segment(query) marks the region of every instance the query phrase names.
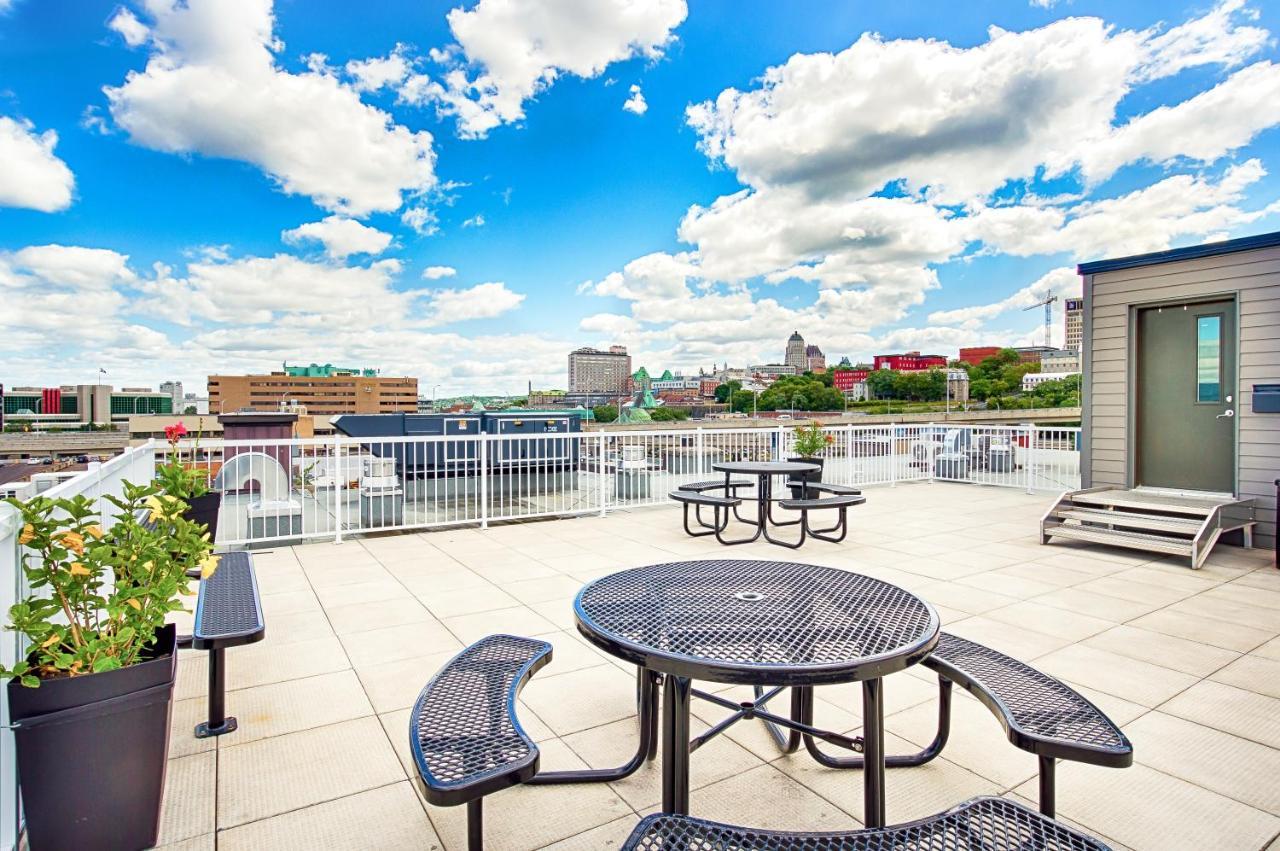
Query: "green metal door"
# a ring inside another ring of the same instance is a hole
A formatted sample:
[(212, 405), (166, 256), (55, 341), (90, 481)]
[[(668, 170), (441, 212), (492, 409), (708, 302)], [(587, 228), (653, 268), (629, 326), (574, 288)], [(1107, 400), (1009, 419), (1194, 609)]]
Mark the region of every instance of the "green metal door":
[(1235, 493), (1236, 441), (1236, 308), (1233, 300), (1140, 309), (1137, 316), (1136, 363), (1134, 372), (1136, 413), (1135, 458), (1136, 485), (1227, 493)]

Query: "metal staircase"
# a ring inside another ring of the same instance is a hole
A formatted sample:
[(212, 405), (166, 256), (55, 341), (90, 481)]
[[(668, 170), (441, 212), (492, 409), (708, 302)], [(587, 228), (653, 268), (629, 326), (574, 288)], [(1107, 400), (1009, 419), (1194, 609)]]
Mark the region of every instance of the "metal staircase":
[(1224, 532), (1243, 530), (1245, 546), (1251, 546), (1256, 513), (1254, 500), (1179, 494), (1141, 488), (1129, 490), (1106, 486), (1064, 493), (1041, 519), (1041, 543), (1048, 544), (1054, 537), (1186, 557), (1194, 570), (1200, 568), (1214, 545)]

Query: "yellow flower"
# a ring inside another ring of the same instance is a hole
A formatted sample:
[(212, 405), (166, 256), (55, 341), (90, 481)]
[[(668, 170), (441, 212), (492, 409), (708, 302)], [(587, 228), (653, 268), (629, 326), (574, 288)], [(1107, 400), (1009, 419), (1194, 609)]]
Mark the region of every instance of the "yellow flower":
[(18, 540), (20, 544), (25, 545), (34, 540), (35, 534), (35, 530), (32, 524), (29, 523), (24, 525)]
[(136, 610), (140, 611), (142, 607), (140, 602), (137, 599), (131, 598), (124, 602)]
[(209, 555), (200, 563), (201, 573), (201, 579), (207, 579), (212, 576), (215, 572), (220, 560), (220, 556), (214, 555)]
[(150, 518), (151, 522), (158, 522), (166, 518), (166, 506), (159, 498), (152, 496), (145, 499), (145, 504), (150, 510)]
[(58, 539), (63, 546), (81, 556), (84, 551), (84, 539), (79, 533), (68, 531), (60, 534)]
[(84, 565), (79, 562), (73, 562), (70, 566), (70, 573), (74, 576), (91, 576), (91, 571), (84, 567)]
[(104, 531), (101, 526), (97, 524), (94, 524), (86, 527), (85, 532), (92, 536), (96, 540), (101, 540), (104, 535)]

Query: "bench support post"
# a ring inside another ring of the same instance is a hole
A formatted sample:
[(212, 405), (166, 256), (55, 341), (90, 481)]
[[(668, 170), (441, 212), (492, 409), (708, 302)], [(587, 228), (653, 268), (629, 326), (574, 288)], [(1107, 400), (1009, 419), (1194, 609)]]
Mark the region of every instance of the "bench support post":
[(1055, 776), (1056, 760), (1052, 757), (1038, 756), (1039, 766), (1039, 807), (1042, 814), (1050, 818), (1055, 818), (1056, 807), (1055, 800)]
[(204, 738), (222, 735), (237, 730), (237, 720), (233, 717), (225, 717), (225, 648), (210, 650), (208, 657), (208, 720), (195, 726), (195, 738)]

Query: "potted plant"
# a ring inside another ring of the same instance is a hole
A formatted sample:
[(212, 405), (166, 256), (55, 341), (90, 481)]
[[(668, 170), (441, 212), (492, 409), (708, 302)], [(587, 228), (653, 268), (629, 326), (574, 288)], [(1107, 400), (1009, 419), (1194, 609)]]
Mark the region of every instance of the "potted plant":
[(207, 532), (182, 516), (187, 504), (157, 483), (135, 485), (125, 482), (122, 497), (105, 496), (115, 507), (114, 522), (99, 516), (95, 501), (83, 496), (59, 499), (8, 500), (22, 513), (22, 567), (29, 592), (10, 608), (7, 628), (25, 635), (26, 654), (11, 667), (0, 666), (0, 678), (6, 679), (29, 848), (132, 849), (149, 847), (156, 842), (168, 752), (171, 703), (177, 661), (175, 628), (165, 623), (169, 613), (184, 609), (179, 596), (190, 593), (185, 572), (195, 566), (210, 575), (217, 564)]
[[(179, 422), (164, 429), (169, 448), (166, 462), (157, 467), (156, 477), (163, 485), (165, 492), (186, 502), (188, 507), (184, 515), (188, 520), (206, 527), (211, 541), (216, 543), (218, 522), (222, 493), (210, 489), (210, 467), (197, 461), (187, 464), (182, 462), (177, 444), (189, 434), (183, 422)], [(197, 434), (192, 450), (192, 458), (197, 456), (201, 434)]]
[[(792, 449), (795, 454), (787, 460), (796, 461), (817, 465), (817, 473), (793, 473), (788, 476), (789, 484), (800, 484), (805, 481), (822, 481), (822, 476), (824, 459), (821, 455), (835, 440), (834, 436), (824, 431), (818, 421), (813, 421), (809, 425), (797, 427), (794, 432)], [(818, 493), (806, 490), (804, 498), (817, 498)]]

